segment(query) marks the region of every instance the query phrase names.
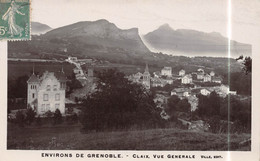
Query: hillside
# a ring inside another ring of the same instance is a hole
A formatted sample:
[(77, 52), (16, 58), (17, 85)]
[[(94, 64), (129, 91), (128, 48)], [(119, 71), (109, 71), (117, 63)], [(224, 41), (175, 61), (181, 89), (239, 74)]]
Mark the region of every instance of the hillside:
[[(168, 24), (164, 24), (157, 29), (143, 36), (143, 38), (147, 45), (154, 51), (160, 51), (166, 53), (175, 55), (196, 56), (210, 56), (227, 57), (228, 45), (228, 39), (220, 34), (215, 32), (207, 33), (194, 30), (182, 29), (173, 30)], [(231, 53), (233, 57), (237, 57), (241, 55), (251, 55), (252, 46), (248, 44), (245, 44), (234, 41), (231, 41)]]
[(45, 34), (44, 38), (51, 40), (52, 39), (59, 39), (65, 41), (69, 41), (77, 38), (77, 42), (85, 44), (98, 46), (102, 48), (108, 47), (115, 48), (120, 48), (140, 52), (149, 52), (148, 48), (144, 45), (139, 35), (137, 28), (134, 28), (126, 30), (122, 30), (116, 27), (116, 25), (107, 21), (102, 19), (103, 20), (93, 21), (94, 22), (88, 21), (80, 22), (70, 25), (55, 29)]
[[(247, 151), (251, 150), (250, 145), (241, 146), (239, 143), (251, 137), (250, 134), (230, 134), (230, 149), (228, 149), (227, 134), (198, 133), (180, 129), (173, 128), (167, 129), (159, 129), (141, 130), (125, 131), (103, 132), (91, 132), (84, 134), (80, 133), (80, 126), (67, 126), (69, 125), (54, 127), (53, 126), (41, 128), (36, 127), (26, 128), (18, 128), (8, 123), (8, 136), (7, 149), (22, 149), (27, 150), (31, 149), (38, 150), (57, 150), (61, 149), (76, 150), (183, 150), (190, 151), (188, 150), (207, 151), (224, 151), (228, 150)], [(54, 136), (57, 141), (57, 146), (50, 144)], [(40, 132), (43, 135), (39, 135)], [(15, 134), (19, 133), (19, 135)]]
[(32, 35), (38, 35), (43, 34), (51, 30), (52, 28), (49, 26), (48, 25), (37, 22), (31, 22), (31, 31)]

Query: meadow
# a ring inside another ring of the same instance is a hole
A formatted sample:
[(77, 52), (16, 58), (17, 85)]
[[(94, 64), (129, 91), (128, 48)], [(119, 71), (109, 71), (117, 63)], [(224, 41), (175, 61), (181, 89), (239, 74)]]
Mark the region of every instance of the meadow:
[(25, 128), (18, 127), (14, 124), (8, 122), (8, 134), (7, 149), (16, 149), (39, 150), (46, 150), (50, 149), (55, 150), (124, 150), (172, 150), (205, 151), (225, 151), (229, 150), (234, 151), (249, 151), (251, 144), (241, 146), (239, 143), (251, 137), (250, 134), (230, 134), (230, 141), (228, 146), (228, 139), (227, 134), (215, 134), (207, 132), (194, 132), (177, 128), (159, 129), (132, 130), (126, 131), (106, 131), (98, 132), (92, 131), (85, 133), (80, 132), (81, 127), (79, 124), (73, 125), (66, 125), (39, 127), (23, 127)]

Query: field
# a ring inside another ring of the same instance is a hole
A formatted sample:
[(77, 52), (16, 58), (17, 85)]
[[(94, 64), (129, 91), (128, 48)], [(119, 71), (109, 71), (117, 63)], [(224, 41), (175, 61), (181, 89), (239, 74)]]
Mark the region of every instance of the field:
[(20, 128), (15, 125), (8, 123), (8, 136), (7, 149), (23, 149), (44, 150), (49, 149), (66, 150), (64, 149), (73, 150), (188, 150), (217, 151), (236, 150), (247, 151), (251, 149), (249, 145), (240, 146), (239, 143), (251, 137), (250, 134), (231, 134), (229, 148), (227, 143), (228, 139), (226, 134), (199, 133), (174, 128), (166, 129), (154, 129), (126, 131), (104, 132), (98, 132), (80, 133), (80, 125), (63, 125), (56, 127), (40, 127)]

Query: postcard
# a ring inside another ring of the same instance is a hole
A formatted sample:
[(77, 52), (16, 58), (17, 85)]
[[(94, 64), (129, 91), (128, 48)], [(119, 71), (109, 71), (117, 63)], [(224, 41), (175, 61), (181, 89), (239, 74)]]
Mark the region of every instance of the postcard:
[(259, 87), (258, 64), (260, 48), (260, 1), (230, 0), (191, 0), (187, 1), (173, 0), (140, 0), (58, 0), (54, 1), (48, 0), (1, 0), (0, 23), (1, 55), (0, 64), (3, 77), (1, 81), (1, 142), (1, 160), (148, 160), (214, 160), (218, 161), (245, 160), (259, 160), (259, 112), (258, 103)]

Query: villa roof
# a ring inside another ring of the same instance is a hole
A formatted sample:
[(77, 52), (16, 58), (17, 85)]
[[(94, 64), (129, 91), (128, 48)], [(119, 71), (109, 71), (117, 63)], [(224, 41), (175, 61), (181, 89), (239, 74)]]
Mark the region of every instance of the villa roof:
[(30, 77), (27, 82), (30, 83), (36, 83), (40, 82), (39, 78), (33, 73)]

